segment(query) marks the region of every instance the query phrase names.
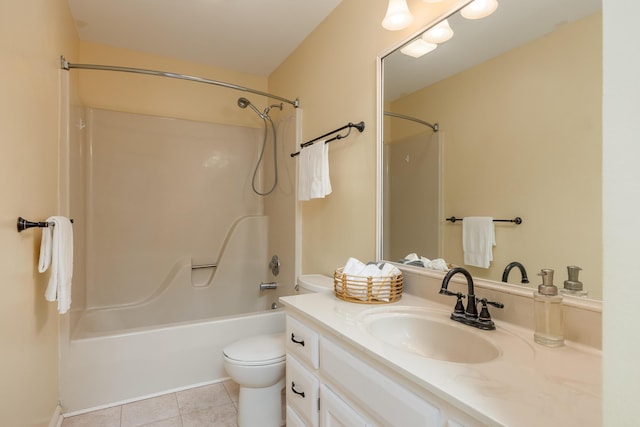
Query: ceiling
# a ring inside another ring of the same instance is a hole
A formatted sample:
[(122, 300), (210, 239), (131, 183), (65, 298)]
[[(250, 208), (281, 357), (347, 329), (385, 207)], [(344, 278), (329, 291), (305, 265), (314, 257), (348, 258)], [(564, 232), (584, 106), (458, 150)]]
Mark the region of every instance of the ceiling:
[(293, 51), (337, 6), (342, 0), (103, 0), (68, 0), (80, 39), (92, 42), (224, 68), (230, 70), (262, 76), (270, 75)]

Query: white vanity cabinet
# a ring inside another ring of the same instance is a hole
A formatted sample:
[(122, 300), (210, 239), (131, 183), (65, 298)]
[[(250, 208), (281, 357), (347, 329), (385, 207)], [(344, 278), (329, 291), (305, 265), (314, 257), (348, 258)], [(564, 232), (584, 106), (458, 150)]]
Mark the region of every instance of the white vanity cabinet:
[(469, 427), (481, 426), (465, 414), (437, 398), (425, 398), (426, 393), (419, 395), (398, 382), (373, 361), (369, 361), (360, 353), (354, 355), (355, 350), (318, 328), (288, 312), (286, 329), (287, 339), (286, 393), (287, 405), (287, 426), (326, 427)]
[(325, 384), (322, 384), (320, 388), (320, 426), (325, 427), (366, 427), (371, 425), (366, 422), (364, 418), (345, 402)]

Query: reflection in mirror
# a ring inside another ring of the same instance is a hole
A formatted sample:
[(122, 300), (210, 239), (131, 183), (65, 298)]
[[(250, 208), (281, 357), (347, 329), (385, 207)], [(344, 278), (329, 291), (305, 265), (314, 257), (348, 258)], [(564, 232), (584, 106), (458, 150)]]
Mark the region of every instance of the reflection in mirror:
[[(455, 14), (448, 19), (455, 36), (419, 59), (395, 51), (383, 59), (383, 193), (382, 258), (396, 262), (411, 252), (430, 259), (443, 258), (450, 264), (464, 266), (476, 277), (500, 281), (507, 265), (515, 261), (526, 267), (532, 287), (538, 285), (537, 273), (543, 268), (556, 269), (556, 285), (562, 289), (568, 266), (581, 266), (580, 280), (592, 299), (602, 298), (601, 178), (602, 22), (600, 0), (502, 0), (497, 11), (483, 20), (467, 20)], [(493, 260), (488, 269), (465, 266), (462, 249), (462, 222), (445, 221), (450, 217), (488, 216), (500, 219), (522, 218), (522, 224), (496, 222)], [(520, 284), (521, 274), (517, 267), (509, 273), (508, 282)], [(400, 115), (439, 125), (437, 132), (421, 123), (396, 117)]]

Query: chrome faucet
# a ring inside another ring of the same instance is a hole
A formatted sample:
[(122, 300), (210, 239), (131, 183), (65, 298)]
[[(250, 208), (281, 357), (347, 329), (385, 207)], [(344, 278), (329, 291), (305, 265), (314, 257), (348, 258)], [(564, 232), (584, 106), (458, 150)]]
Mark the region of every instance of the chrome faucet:
[[(473, 279), (470, 273), (465, 269), (461, 267), (455, 267), (446, 274), (443, 280), (439, 293), (445, 295), (457, 297), (455, 308), (451, 315), (451, 319), (467, 325), (486, 330), (495, 330), (495, 325), (490, 316), (487, 305), (491, 305), (500, 308), (504, 307), (503, 303), (488, 301), (485, 297), (478, 301), (483, 305), (480, 314), (478, 314), (476, 296), (475, 296)], [(448, 290), (448, 285), (452, 277), (458, 273), (463, 274), (467, 281), (468, 294), (466, 295), (467, 301), (467, 306), (465, 310), (462, 300), (465, 296), (461, 292), (455, 293)]]
[(508, 282), (508, 277), (511, 270), (515, 267), (516, 267), (520, 270), (521, 274), (521, 283), (529, 283), (529, 281), (525, 267), (519, 262), (514, 261), (510, 263), (506, 266), (502, 276), (502, 282)]

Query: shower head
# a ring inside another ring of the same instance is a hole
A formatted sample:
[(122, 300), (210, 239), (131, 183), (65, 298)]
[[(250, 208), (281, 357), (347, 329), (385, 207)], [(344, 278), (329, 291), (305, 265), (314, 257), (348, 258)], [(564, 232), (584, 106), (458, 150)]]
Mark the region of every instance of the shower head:
[(245, 109), (247, 106), (251, 108), (260, 118), (264, 119), (266, 117), (246, 98), (242, 97), (238, 99), (237, 103), (239, 107)]

